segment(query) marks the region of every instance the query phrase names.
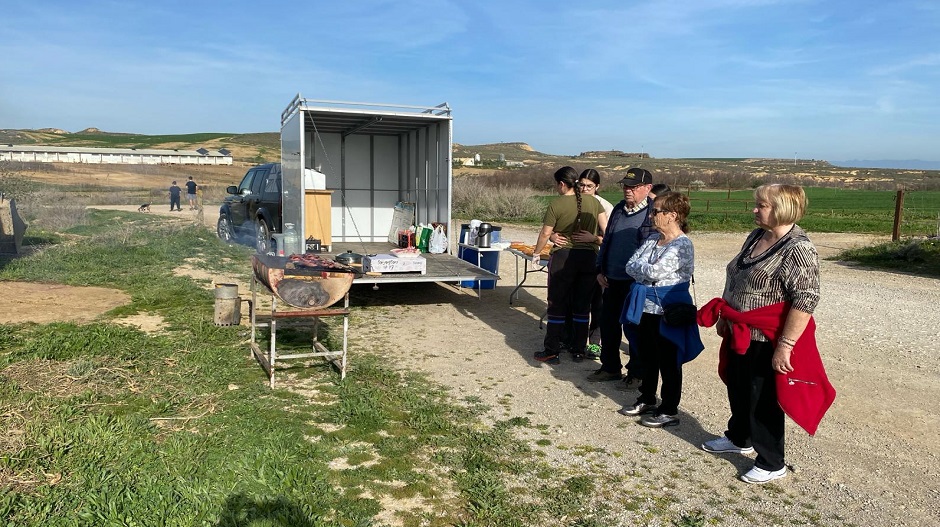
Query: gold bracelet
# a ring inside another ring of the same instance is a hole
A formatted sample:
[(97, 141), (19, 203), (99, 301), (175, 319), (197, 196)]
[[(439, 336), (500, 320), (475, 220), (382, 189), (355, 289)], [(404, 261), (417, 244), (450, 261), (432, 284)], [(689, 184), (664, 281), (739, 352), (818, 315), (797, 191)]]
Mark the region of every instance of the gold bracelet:
[(781, 335), (778, 340), (779, 342), (790, 346), (791, 347), (795, 347), (796, 341), (796, 340)]

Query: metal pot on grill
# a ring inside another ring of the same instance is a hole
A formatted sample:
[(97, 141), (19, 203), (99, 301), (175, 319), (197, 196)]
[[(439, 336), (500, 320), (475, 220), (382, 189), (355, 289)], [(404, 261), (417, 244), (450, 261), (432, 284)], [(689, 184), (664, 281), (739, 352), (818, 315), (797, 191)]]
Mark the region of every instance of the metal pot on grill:
[(361, 254), (355, 253), (348, 249), (346, 252), (338, 254), (334, 258), (335, 261), (342, 264), (361, 268), (363, 261), (363, 257)]

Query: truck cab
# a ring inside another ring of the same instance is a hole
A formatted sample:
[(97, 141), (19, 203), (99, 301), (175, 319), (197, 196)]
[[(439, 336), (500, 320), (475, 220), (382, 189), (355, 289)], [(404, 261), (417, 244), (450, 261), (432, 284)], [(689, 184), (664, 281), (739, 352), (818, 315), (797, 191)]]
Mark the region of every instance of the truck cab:
[(282, 211), (281, 196), (282, 176), (281, 163), (269, 163), (250, 168), (239, 184), (227, 187), (227, 195), (220, 208), (217, 229), (218, 237), (230, 243), (240, 242), (254, 245), (258, 252), (264, 254), (271, 250), (271, 233), (282, 233)]

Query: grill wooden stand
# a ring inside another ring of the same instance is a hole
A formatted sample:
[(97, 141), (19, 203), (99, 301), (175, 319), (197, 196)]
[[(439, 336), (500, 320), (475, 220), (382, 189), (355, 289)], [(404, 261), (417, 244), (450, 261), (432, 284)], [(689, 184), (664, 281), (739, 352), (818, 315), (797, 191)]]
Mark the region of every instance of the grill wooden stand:
[[(271, 295), (271, 314), (269, 323), (258, 323), (256, 319), (256, 309), (251, 309), (251, 354), (261, 365), (269, 377), (270, 388), (274, 388), (276, 363), (279, 361), (317, 357), (323, 357), (332, 363), (340, 372), (341, 379), (345, 378), (347, 363), (347, 354), (349, 318), (349, 293), (344, 294), (343, 308), (327, 308), (278, 310), (278, 297), (272, 291), (262, 284), (265, 291)], [(276, 345), (277, 320), (288, 319), (313, 319), (312, 340), (312, 351), (300, 353), (279, 354)], [(330, 350), (318, 340), (318, 332), (322, 317), (338, 317), (343, 317), (342, 349), (335, 351)], [(257, 328), (270, 327), (270, 338), (267, 354), (262, 350), (257, 341)], [(258, 306), (257, 297), (260, 282), (253, 273), (251, 281), (252, 306)]]

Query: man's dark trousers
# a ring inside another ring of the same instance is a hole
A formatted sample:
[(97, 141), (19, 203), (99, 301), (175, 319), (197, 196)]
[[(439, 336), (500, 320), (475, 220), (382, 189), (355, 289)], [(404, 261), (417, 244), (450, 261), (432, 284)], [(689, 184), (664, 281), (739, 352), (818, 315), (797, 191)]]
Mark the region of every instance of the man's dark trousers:
[(601, 369), (610, 373), (621, 374), (623, 367), (620, 352), (620, 346), (623, 339), (623, 329), (620, 319), (624, 304), (633, 280), (617, 280), (608, 278), (608, 287), (604, 289), (601, 322), (600, 328), (601, 332)]

